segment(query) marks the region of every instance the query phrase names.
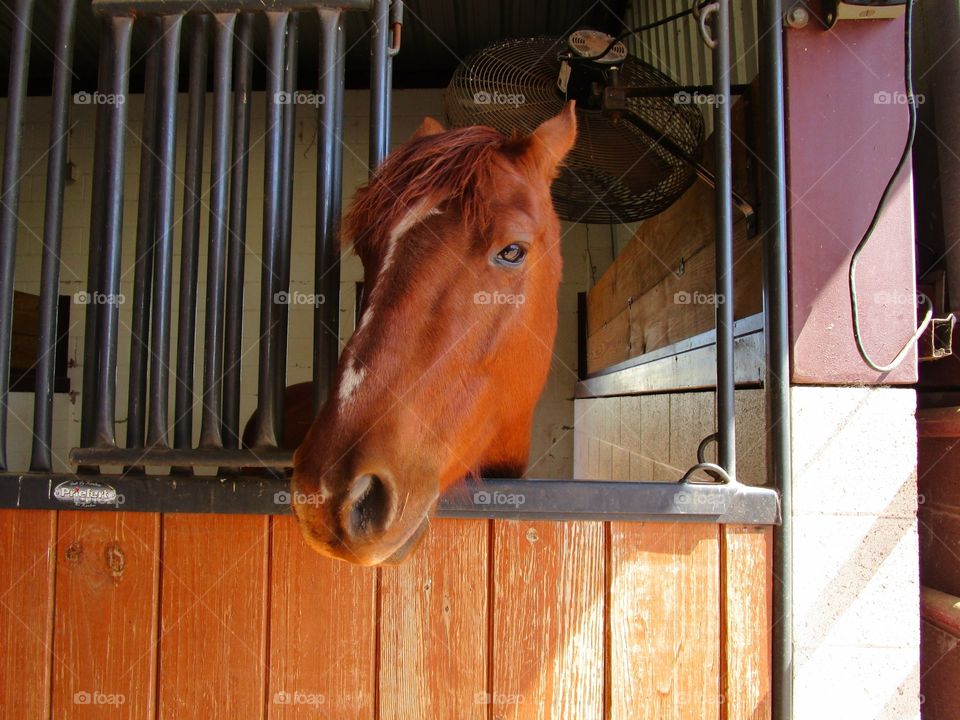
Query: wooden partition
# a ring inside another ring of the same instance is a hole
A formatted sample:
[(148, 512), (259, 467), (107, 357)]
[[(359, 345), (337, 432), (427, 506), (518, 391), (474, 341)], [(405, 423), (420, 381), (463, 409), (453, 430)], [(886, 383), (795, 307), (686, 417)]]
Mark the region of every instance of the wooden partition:
[(21, 720), (56, 718), (195, 718), (233, 720), (309, 718), (372, 720), (381, 718), (610, 720), (767, 717), (769, 597), (767, 531), (700, 525), (436, 521), (428, 540), (406, 565), (377, 571), (321, 558), (306, 548), (292, 519), (123, 513), (3, 511), (0, 520), (6, 550), (0, 566), (0, 622), (4, 646), (0, 658), (0, 717)]

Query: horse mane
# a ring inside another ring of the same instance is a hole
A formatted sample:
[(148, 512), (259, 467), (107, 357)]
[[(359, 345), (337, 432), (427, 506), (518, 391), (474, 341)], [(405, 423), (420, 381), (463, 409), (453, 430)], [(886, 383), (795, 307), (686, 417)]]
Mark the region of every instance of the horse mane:
[(369, 183), (359, 189), (351, 207), (344, 219), (340, 242), (345, 245), (352, 244), (365, 263), (368, 256), (381, 257), (390, 232), (410, 212), (428, 202), (432, 205), (455, 202), (467, 225), (485, 226), (490, 219), (489, 195), (486, 191), (493, 179), (496, 155), (502, 151), (517, 151), (523, 142), (517, 138), (508, 138), (493, 128), (482, 126), (472, 126), (414, 138), (391, 153), (383, 164), (376, 170)]

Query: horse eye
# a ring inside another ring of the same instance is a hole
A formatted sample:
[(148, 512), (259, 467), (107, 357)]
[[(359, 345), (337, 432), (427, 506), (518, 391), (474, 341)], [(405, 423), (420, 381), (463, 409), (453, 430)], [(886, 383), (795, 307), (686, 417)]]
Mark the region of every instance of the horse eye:
[(497, 255), (498, 262), (509, 265), (518, 265), (522, 263), (526, 254), (526, 250), (521, 244), (513, 243), (501, 249)]

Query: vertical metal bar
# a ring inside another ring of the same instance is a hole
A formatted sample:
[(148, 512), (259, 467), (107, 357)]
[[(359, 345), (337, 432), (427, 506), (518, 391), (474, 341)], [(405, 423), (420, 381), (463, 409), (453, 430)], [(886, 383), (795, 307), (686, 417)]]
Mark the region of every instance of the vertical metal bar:
[(174, 223), (174, 192), (176, 136), (176, 109), (182, 16), (166, 16), (162, 19), (161, 62), (158, 117), (158, 185), (157, 232), (153, 286), (153, 302), (151, 327), (150, 400), (147, 435), (147, 446), (167, 446), (171, 299), (172, 254)]
[(173, 423), (174, 448), (189, 448), (192, 442), (196, 327), (196, 311), (202, 179), (209, 22), (209, 14), (200, 14), (191, 18), (189, 88), (180, 267), (174, 418)]
[(248, 159), (252, 77), (252, 34), (254, 17), (250, 14), (241, 14), (237, 24), (235, 53), (237, 58), (233, 73), (234, 96), (233, 113), (233, 134), (228, 244), (227, 256), (226, 319), (224, 341), (223, 401), (222, 406), (223, 444), (228, 448), (240, 448), (240, 384), (242, 341), (244, 275), (246, 240), (246, 204), (249, 164)]
[(717, 393), (718, 463), (731, 477), (735, 477), (735, 422), (733, 317), (732, 177), (730, 111), (730, 0), (718, 0), (719, 8), (713, 16), (713, 36), (718, 41), (713, 52), (714, 125), (715, 155), (716, 298), (717, 343)]
[(274, 335), (278, 331), (277, 293), (280, 284), (276, 266), (279, 222), (282, 118), (283, 106), (280, 102), (283, 84), (284, 43), (288, 12), (267, 12), (269, 30), (266, 81), (266, 124), (264, 158), (264, 195), (261, 280), (258, 403), (253, 447), (275, 447), (277, 443), (276, 341)]
[(161, 27), (159, 18), (147, 18), (143, 21), (150, 24), (149, 42), (153, 45), (148, 52), (145, 69), (143, 114), (141, 136), (140, 171), (135, 256), (133, 302), (131, 324), (130, 366), (128, 390), (127, 426), (127, 448), (143, 447), (145, 436), (145, 422), (147, 386), (152, 278), (154, 261), (157, 167), (157, 99), (159, 80), (160, 47)]
[(318, 148), (316, 216), (315, 294), (325, 300), (314, 307), (314, 360), (313, 364), (314, 414), (318, 412), (328, 395), (337, 366), (339, 350), (340, 258), (338, 240), (341, 209), (342, 148), (341, 144), (344, 83), (344, 34), (340, 9), (319, 9), (321, 40), (319, 69), (320, 89), (325, 101), (318, 108), (319, 139)]
[(369, 164), (371, 173), (381, 164), (387, 153), (389, 145), (389, 101), (391, 86), (390, 70), (391, 64), (388, 48), (390, 43), (389, 12), (390, 0), (374, 0), (371, 12), (371, 21), (372, 29), (370, 34), (371, 50), (370, 115), (369, 146)]
[[(95, 146), (92, 173), (91, 219), (88, 247), (88, 269), (86, 286), (89, 297), (96, 297), (102, 290), (101, 266), (100, 261), (104, 248), (104, 239), (102, 231), (106, 193), (106, 165), (108, 157), (107, 141), (109, 129), (107, 107), (98, 103), (96, 113)], [(85, 309), (81, 425), (81, 445), (85, 447), (92, 446), (94, 441), (94, 422), (97, 395), (96, 382), (98, 371), (98, 359), (96, 351), (97, 315), (94, 308), (88, 305)], [(112, 40), (111, 25), (106, 19), (102, 22), (99, 50), (98, 85), (108, 76), (110, 64)]]
[(71, 98), (71, 73), (73, 54), (73, 37), (76, 12), (76, 0), (60, 0), (57, 33), (53, 48), (54, 58), (52, 93), (52, 112), (47, 170), (43, 248), (42, 252), (39, 329), (37, 341), (38, 356), (36, 374), (31, 470), (48, 472), (52, 470), (51, 453), (54, 373), (56, 354), (63, 209), (63, 197), (68, 141), (69, 105)]
[[(288, 21), (286, 53), (284, 72), (284, 87), (288, 102), (283, 109), (283, 115), (281, 172), (282, 188), (278, 213), (280, 226), (277, 261), (279, 280), (279, 291), (287, 293), (289, 298), (294, 166), (294, 145), (296, 114), (297, 66), (299, 13), (292, 13)], [(277, 412), (278, 421), (276, 430), (279, 438), (283, 437), (287, 347), (289, 303), (283, 303), (278, 306), (278, 330), (276, 337), (277, 370), (276, 374)]]
[(774, 588), (773, 609), (772, 687), (773, 699), (772, 715), (777, 720), (790, 720), (793, 716), (793, 565), (790, 370), (788, 267), (786, 223), (786, 185), (783, 35), (783, 11), (781, 0), (758, 0), (758, 22), (761, 107), (763, 111), (761, 153), (761, 227), (764, 255), (763, 291), (766, 358), (765, 388), (769, 475), (771, 484), (779, 490), (781, 498), (782, 524), (774, 529), (774, 574), (779, 582)]
[(14, 279), (20, 185), (20, 165), (22, 152), (23, 120), (31, 36), (30, 25), (33, 7), (33, 0), (18, 0), (14, 10), (15, 18), (12, 35), (4, 153), (0, 191), (0, 469), (5, 470), (7, 466), (6, 442), (13, 321)]
[(103, 234), (103, 250), (100, 260), (101, 296), (90, 298), (90, 310), (97, 313), (96, 342), (97, 363), (96, 386), (96, 400), (93, 443), (97, 446), (115, 445), (115, 408), (117, 352), (119, 320), (120, 270), (123, 214), (124, 158), (126, 135), (126, 102), (133, 18), (127, 17), (115, 17), (110, 19), (112, 41), (109, 73), (105, 87), (106, 96), (116, 100), (105, 105), (107, 125), (103, 227), (96, 230)]
[(221, 447), (221, 376), (223, 365), (223, 340), (225, 268), (227, 231), (227, 209), (229, 182), (230, 81), (233, 58), (233, 36), (236, 14), (220, 14), (215, 17), (214, 58), (214, 102), (212, 136), (213, 140), (210, 170), (210, 204), (204, 348), (203, 379), (203, 398), (200, 440), (200, 447)]

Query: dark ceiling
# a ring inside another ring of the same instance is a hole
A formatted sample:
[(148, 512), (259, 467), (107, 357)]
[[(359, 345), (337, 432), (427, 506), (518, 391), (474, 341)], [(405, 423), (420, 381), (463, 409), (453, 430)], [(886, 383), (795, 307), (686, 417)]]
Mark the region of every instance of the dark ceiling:
[[(394, 61), (394, 86), (398, 88), (442, 87), (447, 84), (455, 67), (473, 52), (498, 39), (544, 35), (561, 36), (578, 27), (590, 27), (610, 32), (621, 32), (625, 0), (607, 2), (592, 0), (408, 0), (404, 17), (402, 49)], [(52, 51), (59, 3), (54, 0), (39, 0), (35, 4), (29, 82), (29, 94), (46, 96), (50, 93), (53, 62)], [(74, 91), (95, 89), (98, 47), (100, 36), (99, 22), (90, 9), (90, 0), (79, 0), (74, 68)], [(346, 13), (347, 83), (348, 88), (368, 87), (368, 22), (364, 13)], [(300, 20), (299, 83), (301, 89), (316, 88), (318, 23), (315, 14), (303, 13)], [(13, 0), (0, 0), (0, 96), (5, 96), (8, 81), (11, 32), (17, 21), (13, 14)], [(149, 44), (145, 27), (134, 27), (130, 88), (132, 92), (142, 91), (143, 56)], [(266, 45), (266, 19), (260, 16), (256, 24), (254, 53), (263, 58)], [(262, 88), (263, 66), (257, 62), (254, 83)], [(182, 58), (181, 89), (185, 88), (186, 64)]]

